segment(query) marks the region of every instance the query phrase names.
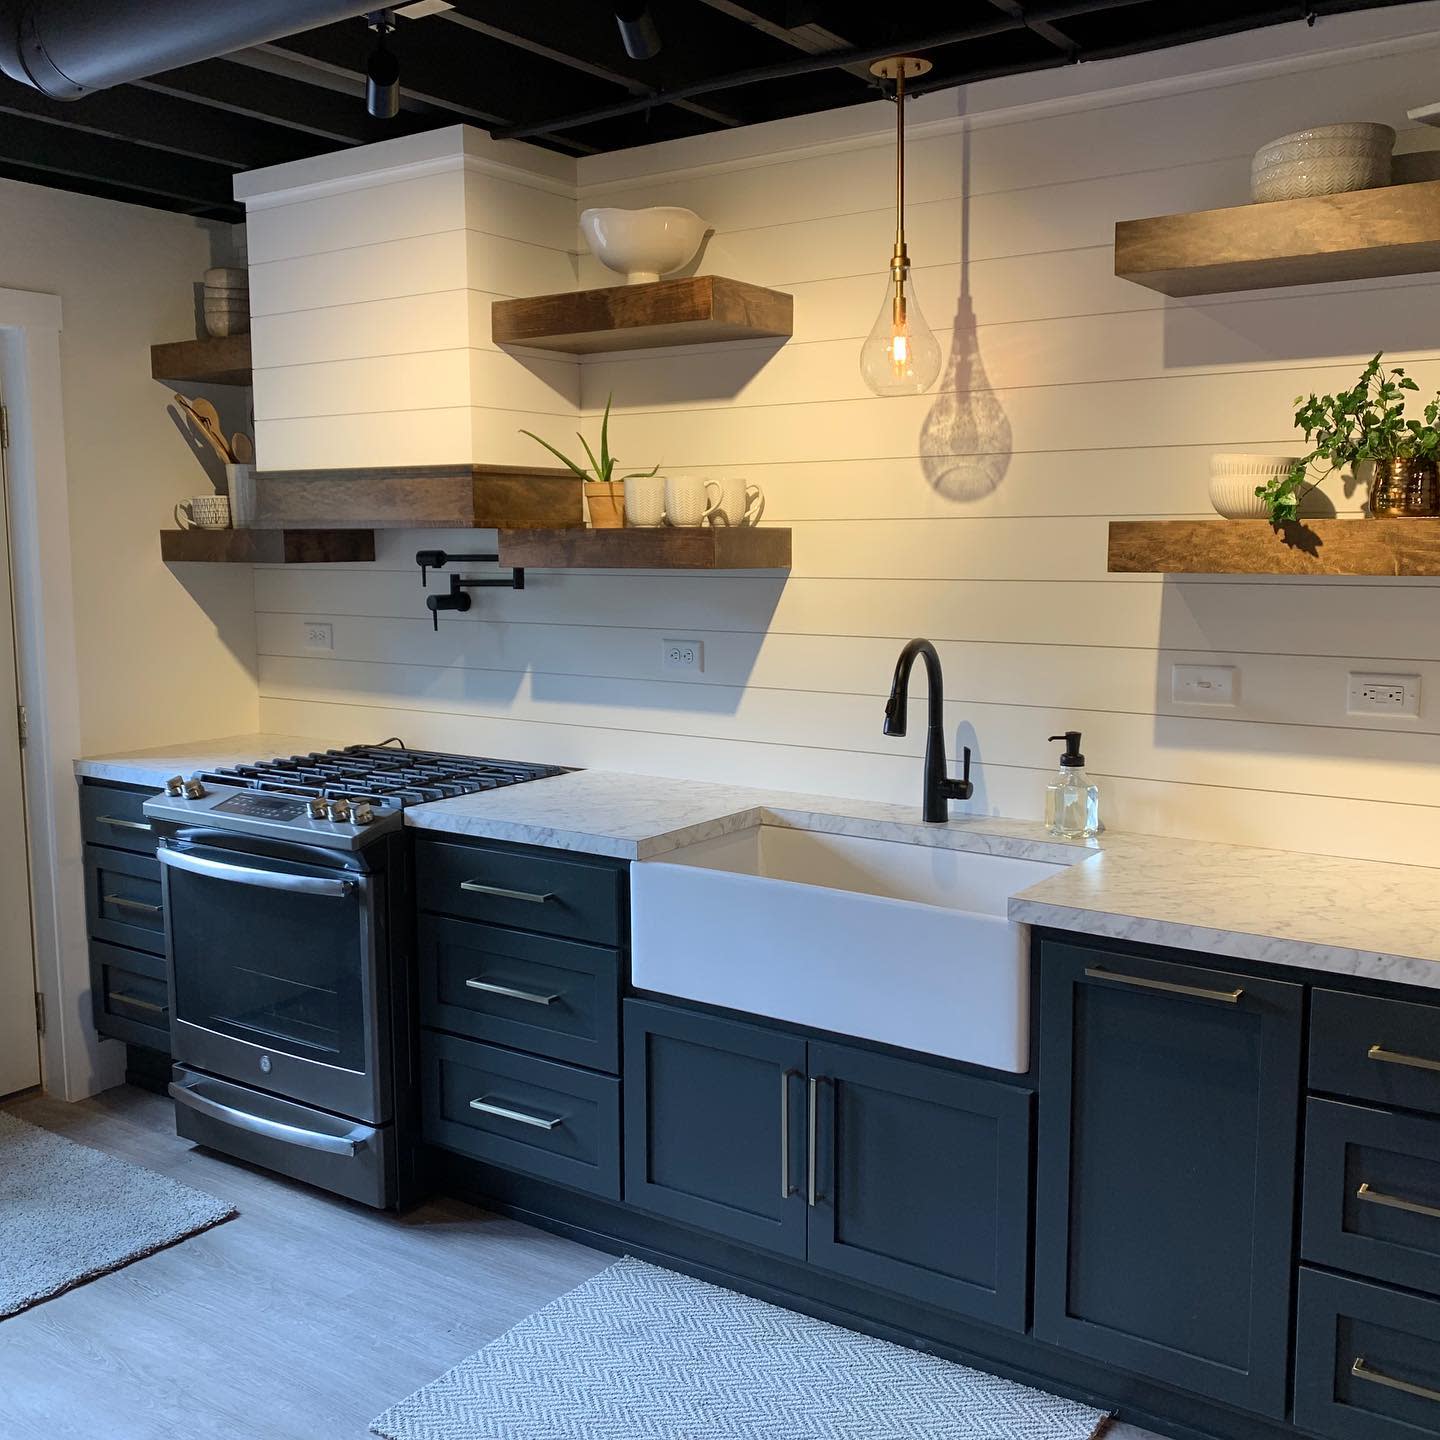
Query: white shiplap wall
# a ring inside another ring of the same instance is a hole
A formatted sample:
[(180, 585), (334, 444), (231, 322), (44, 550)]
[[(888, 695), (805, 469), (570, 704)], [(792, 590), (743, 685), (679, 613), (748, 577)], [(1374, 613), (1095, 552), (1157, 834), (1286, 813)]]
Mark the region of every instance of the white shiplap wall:
[[(473, 535), (387, 535), (375, 567), (256, 571), (263, 726), (294, 733), (402, 734), (414, 744), (907, 801), (917, 795), (923, 726), (902, 742), (880, 735), (881, 704), (899, 643), (918, 633), (937, 640), (946, 664), (949, 739), (975, 748), (978, 811), (1037, 816), (1058, 729), (1080, 727), (1111, 826), (1368, 857), (1440, 860), (1440, 585), (1426, 581), (1112, 578), (1104, 572), (1108, 517), (1206, 515), (1207, 458), (1213, 449), (1291, 450), (1290, 413), (1296, 391), (1333, 388), (1382, 346), (1430, 388), (1440, 386), (1440, 283), (1422, 278), (1172, 302), (1112, 276), (1114, 219), (1245, 201), (1249, 153), (1266, 137), (1328, 119), (1383, 119), (1402, 126), (1401, 151), (1428, 149), (1430, 134), (1403, 128), (1405, 108), (1433, 100), (1440, 59), (1440, 5), (1421, 5), (983, 86), (918, 101), (912, 112), (910, 239), (924, 311), (960, 352), (936, 393), (912, 399), (874, 400), (858, 380), (857, 351), (880, 303), (889, 240), (892, 112), (884, 105), (579, 161), (579, 204), (688, 204), (716, 227), (699, 268), (788, 289), (797, 299), (793, 341), (595, 357), (580, 366), (581, 408), (591, 418), (615, 392), (614, 445), (625, 460), (684, 472), (745, 474), (768, 490), (767, 520), (795, 527), (792, 575), (533, 573), (526, 592), (482, 594), (474, 611), (430, 630), (411, 557), (418, 546), (474, 541)], [(472, 305), (468, 326), (481, 389), (451, 401), (489, 405), (486, 435), (502, 460), (531, 454), (512, 431), (532, 412), (566, 435), (571, 397), (540, 358), (499, 355)], [(302, 365), (348, 324), (344, 304), (285, 318), (298, 368), (277, 381), (268, 436), (298, 433), (347, 405), (384, 434), (383, 395), (306, 384)], [(580, 247), (570, 227), (567, 254), (493, 205), (487, 224), (522, 243), (479, 263), (497, 294), (553, 289)], [(1422, 675), (1421, 719), (1384, 722), (1345, 715), (1345, 674), (1353, 667)], [(1238, 705), (1221, 711), (1170, 702), (1173, 662), (1232, 663), (1241, 671)], [(705, 641), (705, 674), (681, 681), (660, 670), (661, 639), (677, 634)], [(318, 657), (300, 645), (302, 620), (333, 619), (335, 653)], [(340, 270), (323, 264), (285, 282), (324, 287)], [(461, 318), (435, 289), (436, 331)], [(590, 256), (578, 257), (579, 283), (606, 283)], [(1359, 501), (1336, 484), (1329, 498), (1344, 513)]]

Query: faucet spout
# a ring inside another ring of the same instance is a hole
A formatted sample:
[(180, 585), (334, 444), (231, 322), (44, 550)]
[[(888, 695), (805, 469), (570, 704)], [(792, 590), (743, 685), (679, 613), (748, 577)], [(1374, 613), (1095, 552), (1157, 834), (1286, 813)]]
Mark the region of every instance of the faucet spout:
[(930, 823), (944, 823), (948, 818), (949, 799), (968, 799), (974, 792), (969, 778), (970, 752), (967, 746), (964, 752), (964, 778), (958, 781), (948, 778), (943, 715), (943, 676), (940, 658), (933, 644), (919, 637), (910, 641), (903, 649), (897, 661), (889, 697), (886, 702), (882, 730), (888, 736), (905, 737), (908, 721), (908, 687), (915, 660), (921, 658), (926, 668), (928, 695), (927, 737), (922, 802), (923, 819)]

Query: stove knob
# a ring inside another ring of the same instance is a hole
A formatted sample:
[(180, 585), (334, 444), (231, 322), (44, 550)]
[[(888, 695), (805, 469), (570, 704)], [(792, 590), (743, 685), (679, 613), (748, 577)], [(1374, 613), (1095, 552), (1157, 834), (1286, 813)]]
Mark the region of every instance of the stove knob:
[(184, 783), (183, 790), (184, 797), (190, 800), (197, 800), (204, 797), (208, 793), (200, 780), (191, 780)]
[(351, 816), (350, 804), (341, 798), (331, 802), (329, 808), (329, 818), (336, 823), (344, 823), (349, 821)]
[(363, 826), (371, 824), (374, 820), (374, 812), (372, 806), (363, 802), (355, 805), (352, 816), (353, 822), (356, 826)]
[(184, 782), (183, 777), (179, 776), (173, 776), (165, 782), (165, 788), (169, 796), (177, 798), (183, 794)]
[(308, 801), (308, 809), (311, 819), (323, 820), (327, 818), (328, 808), (325, 799), (313, 798)]

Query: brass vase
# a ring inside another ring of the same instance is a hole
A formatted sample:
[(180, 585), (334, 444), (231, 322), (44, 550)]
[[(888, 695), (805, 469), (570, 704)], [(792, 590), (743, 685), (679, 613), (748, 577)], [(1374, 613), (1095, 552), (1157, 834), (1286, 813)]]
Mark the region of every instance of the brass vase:
[(1374, 461), (1374, 474), (1370, 490), (1370, 514), (1376, 518), (1440, 517), (1440, 479), (1435, 461), (1411, 458), (1394, 458)]

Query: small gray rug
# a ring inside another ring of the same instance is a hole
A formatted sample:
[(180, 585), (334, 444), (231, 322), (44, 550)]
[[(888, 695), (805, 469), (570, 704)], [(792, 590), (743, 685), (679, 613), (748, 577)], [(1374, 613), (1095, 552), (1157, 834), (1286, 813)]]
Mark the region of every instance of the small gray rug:
[(371, 1431), (389, 1440), (920, 1440), (1090, 1440), (1107, 1417), (1094, 1409), (626, 1258), (523, 1321), (479, 1352), (374, 1420)]
[(235, 1209), (214, 1197), (0, 1112), (0, 1320), (94, 1277), (116, 1269), (233, 1216)]

